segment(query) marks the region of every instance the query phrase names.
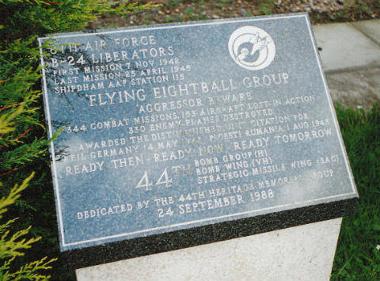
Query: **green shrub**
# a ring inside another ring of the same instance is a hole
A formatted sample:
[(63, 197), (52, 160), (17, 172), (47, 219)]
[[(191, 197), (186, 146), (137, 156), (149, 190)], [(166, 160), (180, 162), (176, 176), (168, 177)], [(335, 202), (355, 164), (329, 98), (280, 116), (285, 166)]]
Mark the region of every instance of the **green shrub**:
[(26, 250), (30, 249), (33, 244), (40, 240), (41, 237), (26, 238), (30, 231), (31, 227), (12, 232), (10, 229), (17, 219), (10, 219), (3, 223), (3, 216), (8, 211), (8, 207), (12, 206), (21, 195), (20, 193), (27, 187), (34, 174), (33, 172), (29, 177), (24, 180), (20, 185), (16, 184), (10, 190), (8, 195), (0, 199), (0, 258), (2, 262), (0, 269), (0, 278), (2, 281), (31, 280), (48, 280), (51, 276), (42, 274), (41, 272), (52, 268), (50, 265), (55, 259), (48, 260), (47, 257), (43, 257), (42, 259), (27, 263), (12, 271), (12, 266), (17, 257), (24, 256)]

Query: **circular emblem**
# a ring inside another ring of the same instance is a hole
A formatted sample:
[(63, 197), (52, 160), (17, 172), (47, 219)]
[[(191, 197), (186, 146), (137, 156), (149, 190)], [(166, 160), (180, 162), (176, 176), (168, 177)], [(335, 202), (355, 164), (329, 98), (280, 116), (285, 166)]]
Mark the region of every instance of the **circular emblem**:
[(276, 49), (273, 40), (269, 34), (265, 31), (257, 27), (253, 26), (243, 26), (233, 32), (230, 37), (228, 44), (229, 51), (231, 56), (236, 63), (242, 67), (251, 70), (260, 70), (265, 68), (270, 65), (273, 60), (275, 56)]

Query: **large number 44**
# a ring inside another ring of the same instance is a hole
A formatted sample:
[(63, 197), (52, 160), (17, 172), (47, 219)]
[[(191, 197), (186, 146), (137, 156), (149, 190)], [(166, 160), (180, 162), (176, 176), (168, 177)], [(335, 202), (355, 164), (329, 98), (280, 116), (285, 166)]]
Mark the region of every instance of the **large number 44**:
[(173, 183), (172, 178), (169, 177), (167, 170), (167, 167), (161, 174), (159, 178), (158, 178), (156, 182), (150, 180), (149, 176), (147, 171), (144, 171), (144, 173), (142, 177), (136, 186), (136, 188), (145, 188), (145, 190), (152, 190), (152, 186), (158, 186), (162, 185), (166, 187), (170, 187), (172, 184)]

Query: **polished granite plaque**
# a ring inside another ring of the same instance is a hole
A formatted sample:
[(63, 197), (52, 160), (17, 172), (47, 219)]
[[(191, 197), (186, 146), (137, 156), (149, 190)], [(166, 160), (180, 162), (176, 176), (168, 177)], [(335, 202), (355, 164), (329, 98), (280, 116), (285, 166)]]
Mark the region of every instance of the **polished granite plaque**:
[(348, 162), (307, 15), (294, 14), (281, 16), (221, 20), (80, 33), (58, 34), (39, 39), (42, 57), (45, 111), (50, 137), (58, 130), (63, 130), (51, 145), (53, 180), (55, 191), (61, 250), (96, 255), (97, 251), (103, 251), (107, 261), (117, 249), (123, 248), (117, 258), (130, 257), (241, 236), (344, 215), (358, 196)]

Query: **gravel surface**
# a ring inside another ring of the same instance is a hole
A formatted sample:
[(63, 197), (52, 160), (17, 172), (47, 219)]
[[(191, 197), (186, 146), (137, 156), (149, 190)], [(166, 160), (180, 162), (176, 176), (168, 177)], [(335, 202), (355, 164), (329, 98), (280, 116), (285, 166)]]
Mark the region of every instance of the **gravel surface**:
[(335, 12), (340, 11), (344, 9), (344, 1), (340, 0), (341, 1), (325, 0), (318, 0), (300, 1), (282, 0), (278, 0), (275, 5), (280, 10), (285, 12), (289, 11), (296, 12), (306, 11), (307, 12), (315, 12), (319, 13), (324, 12)]
[(178, 22), (198, 20), (214, 19), (236, 17), (241, 17), (298, 12), (308, 12), (313, 23), (317, 23), (351, 21), (376, 18), (380, 18), (380, 0), (258, 0), (254, 1), (250, 0), (219, 0), (215, 1), (205, 0), (192, 1), (188, 0), (165, 0), (143, 1), (139, 0), (140, 3), (153, 3), (159, 6), (150, 10), (131, 15), (126, 18), (122, 18), (115, 16), (103, 18), (94, 23), (96, 28), (105, 25), (112, 26), (122, 26), (161, 23)]

